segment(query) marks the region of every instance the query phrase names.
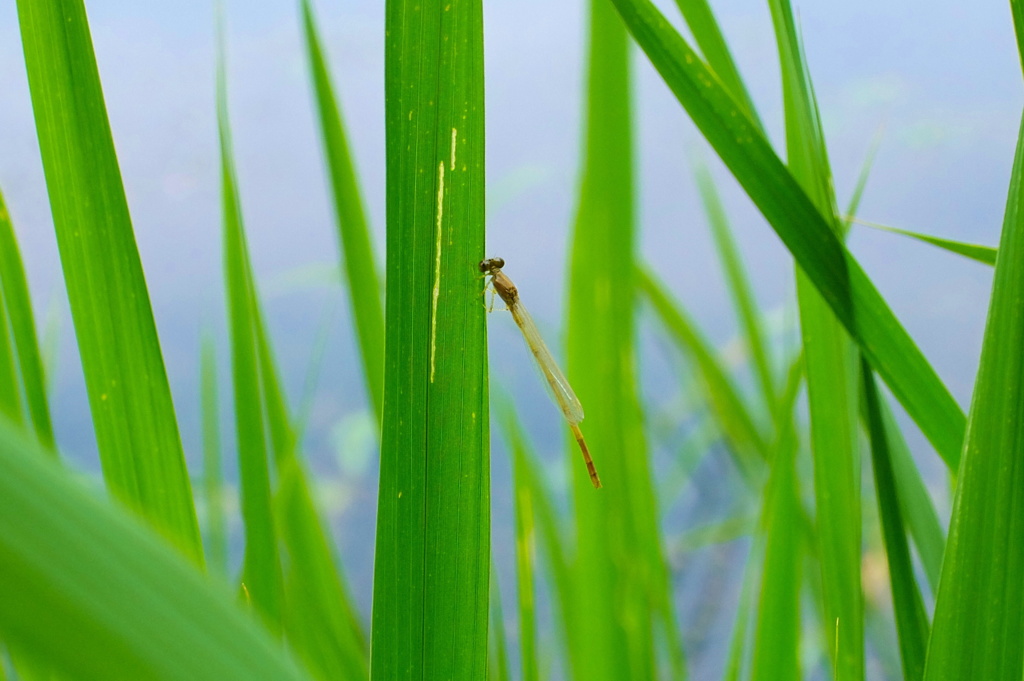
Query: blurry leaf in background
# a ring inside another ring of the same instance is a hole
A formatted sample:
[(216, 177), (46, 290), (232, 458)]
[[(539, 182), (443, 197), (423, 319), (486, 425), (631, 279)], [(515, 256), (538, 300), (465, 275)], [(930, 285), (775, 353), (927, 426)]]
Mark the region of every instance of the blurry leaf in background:
[(380, 422), (383, 400), (384, 318), (380, 295), (381, 290), (369, 227), (366, 218), (356, 172), (350, 151), (338, 101), (335, 95), (309, 0), (303, 0), (302, 7), (305, 38), (316, 97), (324, 151), (329, 171), (350, 303), (354, 319), (371, 406)]
[(26, 275), (14, 231), (11, 217), (6, 206), (2, 192), (0, 192), (0, 304), (4, 308), (0, 318), (5, 318), (10, 330), (13, 350), (17, 358), (17, 370), (20, 374), (20, 390), (10, 393), (15, 396), (22, 391), (27, 404), (29, 417), (37, 438), (46, 451), (56, 454), (55, 442), (47, 396), (46, 379), (41, 358)]
[(241, 580), (245, 596), (263, 616), (272, 629), (279, 631), (282, 624), (284, 604), (282, 571), (273, 517), (269, 465), (269, 450), (261, 389), (255, 319), (258, 313), (256, 297), (244, 230), (234, 166), (227, 106), (225, 51), (221, 27), (217, 87), (217, 116), (220, 142), (222, 193), (225, 283), (230, 344), (242, 517), (245, 537), (245, 548)]
[(0, 636), (25, 654), (60, 672), (62, 677), (133, 681), (152, 679), (188, 681), (275, 681), (307, 679), (282, 650), (226, 593), (119, 508), (90, 494), (4, 419), (0, 421), (0, 524), (0, 615)]
[(680, 306), (670, 298), (664, 287), (647, 268), (639, 268), (637, 278), (638, 287), (652, 305), (673, 340), (686, 355), (691, 358), (699, 375), (705, 396), (716, 422), (729, 444), (729, 451), (736, 459), (737, 467), (750, 482), (759, 478), (762, 463), (770, 459), (770, 450), (744, 399), (717, 353)]
[(35, 121), (64, 274), (105, 480), (113, 493), (144, 516), (187, 555), (202, 563), (202, 546), (174, 408), (114, 147), (82, 0), (18, 0), (18, 13)]
[(719, 258), (722, 264), (731, 296), (745, 340), (750, 352), (765, 408), (767, 413), (772, 413), (776, 404), (776, 386), (756, 298), (729, 225), (724, 208), (707, 167), (700, 163), (695, 170), (697, 184), (715, 243)]
[(634, 327), (635, 255), (633, 156), (628, 39), (623, 24), (608, 0), (591, 0), (590, 11), (585, 148), (580, 193), (572, 241), (568, 293), (568, 375), (589, 417), (582, 426), (605, 486), (601, 491), (592, 489), (577, 451), (570, 451), (576, 521), (576, 555), (572, 561), (574, 601), (570, 638), (571, 678), (591, 681), (655, 677), (661, 657), (677, 676), (685, 673), (681, 636), (677, 624), (667, 564), (663, 555), (649, 454), (642, 427), (635, 362)]
[[(800, 594), (803, 583), (801, 570), (803, 555), (803, 538), (806, 522), (799, 496), (796, 456), (799, 446), (793, 410), (801, 383), (803, 361), (794, 364), (787, 378), (779, 411), (779, 429), (774, 444), (769, 477), (761, 497), (760, 533), (762, 538), (755, 544), (763, 549), (750, 678), (756, 681), (784, 681), (800, 678)], [(731, 667), (734, 671), (740, 667), (742, 655), (736, 653)], [(740, 645), (742, 630), (737, 628), (733, 644)], [(761, 557), (752, 553), (748, 560), (757, 561)]]
[(220, 414), (217, 384), (217, 368), (215, 343), (211, 335), (204, 334), (201, 350), (200, 377), (200, 396), (203, 442), (203, 486), (206, 508), (206, 520), (205, 531), (207, 563), (211, 573), (227, 578), (228, 543), (220, 436)]

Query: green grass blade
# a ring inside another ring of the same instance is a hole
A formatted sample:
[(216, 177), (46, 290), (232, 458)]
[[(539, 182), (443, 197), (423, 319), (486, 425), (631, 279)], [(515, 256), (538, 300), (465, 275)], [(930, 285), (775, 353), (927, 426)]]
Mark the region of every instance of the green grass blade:
[[(861, 543), (861, 471), (858, 436), (858, 369), (856, 348), (806, 274), (797, 270), (797, 293), (808, 396), (818, 550), (821, 571), (823, 626), (836, 681), (858, 681), (864, 678), (864, 625), (860, 567)], [(824, 216), (837, 215), (831, 170), (816, 102), (789, 0), (770, 0), (780, 57), (785, 109), (787, 149), (790, 171)], [(843, 226), (833, 218), (833, 231), (841, 236)]]
[(507, 641), (507, 637), (501, 600), (500, 587), (497, 579), (497, 575), (492, 562), (490, 597), (491, 604), (490, 609), (491, 618), (490, 637), (493, 641), (492, 652), (489, 664), (488, 677), (489, 681), (511, 681)]
[(684, 353), (691, 357), (701, 378), (709, 405), (723, 434), (731, 445), (730, 450), (736, 457), (738, 468), (751, 478), (760, 467), (760, 463), (768, 458), (769, 449), (742, 396), (714, 350), (695, 325), (685, 314), (682, 308), (673, 301), (663, 286), (647, 268), (639, 268), (637, 278), (638, 287), (651, 304), (672, 338)]
[(319, 679), (355, 681), (369, 678), (368, 659), (365, 639), (355, 610), (340, 578), (330, 541), (315, 507), (307, 477), (296, 458), (282, 468), (275, 504), (276, 516), (280, 523), (280, 533), (289, 562), (286, 578), (288, 601), (286, 620), (286, 631), (290, 641)]
[(501, 428), (513, 458), (516, 485), (522, 485), (526, 488), (535, 520), (549, 580), (557, 604), (556, 610), (562, 647), (567, 653), (567, 667), (573, 667), (574, 655), (584, 653), (576, 647), (572, 631), (577, 618), (575, 612), (576, 606), (572, 572), (569, 563), (570, 557), (564, 532), (560, 524), (550, 492), (537, 469), (534, 451), (523, 432), (515, 412), (506, 401), (502, 401), (499, 411)]
[(757, 617), (751, 677), (755, 681), (782, 681), (801, 678), (799, 666), (799, 643), (800, 621), (799, 606), (802, 538), (798, 528), (802, 526), (795, 468), (795, 443), (791, 441), (779, 446), (766, 489), (762, 519), (763, 529), (766, 535), (765, 552)]
[(384, 319), (380, 296), (380, 286), (368, 223), (337, 99), (335, 95), (309, 0), (303, 0), (302, 6), (305, 37), (316, 96), (325, 156), (329, 170), (351, 308), (354, 318), (369, 396), (379, 424), (382, 408), (384, 347)]
[(200, 397), (203, 441), (203, 485), (206, 507), (207, 562), (211, 573), (227, 577), (227, 529), (221, 455), (219, 401), (217, 381), (216, 349), (212, 335), (206, 334), (203, 339), (201, 351), (200, 380)]
[(1021, 0), (1012, 0), (1010, 2), (1018, 49), (1019, 57), (1022, 67), (1024, 67), (1024, 2)]
[(219, 55), (217, 106), (221, 156), (225, 281), (230, 338), (236, 432), (241, 494), (241, 506), (245, 537), (245, 549), (242, 578), (247, 597), (272, 627), (280, 628), (283, 612), (283, 579), (272, 511), (268, 446), (261, 387), (256, 329), (257, 305), (236, 183), (228, 117), (223, 43)]
[(388, 0), (386, 12), (385, 80), (387, 153), (387, 274), (384, 404), (372, 623), (371, 670), (374, 681), (413, 679), (478, 680), (486, 675), (489, 568), (489, 417), (487, 399), (485, 315), (477, 266), (484, 254), (484, 126), (482, 14), (481, 0)]
[(874, 476), (887, 558), (904, 675), (905, 681), (917, 681), (923, 676), (929, 626), (921, 595), (914, 574), (889, 447), (889, 440), (880, 400), (870, 368), (863, 360), (861, 367), (867, 426), (870, 437)]
[(589, 417), (582, 426), (605, 488), (594, 491), (575, 447), (569, 452), (574, 487), (577, 546), (574, 567), (573, 678), (597, 681), (604, 679), (655, 678), (657, 657), (654, 632), (663, 624), (672, 599), (661, 543), (648, 449), (642, 429), (634, 356), (635, 245), (632, 131), (628, 39), (624, 26), (607, 0), (591, 0), (585, 147), (579, 203), (575, 220), (568, 291), (568, 375)]
[(971, 405), (968, 433), (959, 475), (928, 652), (926, 678), (930, 681), (950, 679), (1019, 679), (1024, 671), (1024, 582), (1019, 578), (1024, 572), (1024, 517), (1019, 511), (1024, 503), (1024, 429), (1020, 428), (1024, 393), (1024, 309), (1020, 303), (1024, 290), (1024, 124), (1022, 120), (1012, 174), (981, 357)]
[(831, 227), (762, 136), (710, 70), (649, 0), (613, 0), (633, 35), (689, 115), (771, 225), (884, 380), (951, 469), (958, 465), (965, 424), (964, 414), (854, 258), (850, 255)]
[(888, 406), (883, 402), (879, 404), (882, 412), (884, 432), (888, 440), (887, 447), (893, 468), (902, 517), (908, 527), (933, 595), (937, 591), (945, 544), (945, 536), (932, 500), (906, 442), (900, 432), (896, 420)]
[(270, 435), (270, 446), (278, 473), (278, 490), (271, 501), (287, 568), (284, 574), (287, 599), (285, 614), (285, 634), (320, 679), (368, 679), (368, 663), (365, 637), (355, 608), (345, 585), (341, 565), (337, 562), (329, 528), (317, 511), (308, 476), (300, 457), (298, 433), (289, 412), (254, 283), (250, 280), (249, 285), (255, 300), (250, 324), (256, 336), (259, 373), (267, 429)]
[(202, 546), (173, 404), (104, 104), (99, 77), (82, 0), (18, 0), (18, 13), (38, 137), (61, 258), (105, 479), (114, 494), (140, 512), (185, 553), (202, 562)]
[(8, 314), (2, 290), (0, 288), (0, 414), (20, 425), (25, 425), (21, 396), (21, 388), (15, 368), (15, 358), (10, 331)]
[(751, 678), (755, 681), (786, 681), (800, 678), (799, 653), (800, 614), (799, 610), (803, 533), (806, 523), (800, 503), (796, 467), (797, 442), (794, 427), (793, 407), (801, 384), (801, 362), (791, 368), (782, 394), (778, 420), (780, 426), (774, 446), (771, 469), (762, 499), (760, 525), (763, 538), (764, 554), (754, 636)]
[(0, 295), (3, 299), (18, 361), (18, 367), (31, 421), (37, 437), (46, 450), (56, 453), (54, 434), (46, 392), (46, 381), (36, 332), (26, 274), (16, 239), (11, 218), (2, 195), (0, 191)]
[(756, 542), (752, 542), (752, 547), (750, 551), (744, 571), (733, 630), (729, 646), (729, 652), (722, 677), (723, 681), (740, 681), (747, 658), (749, 633), (752, 607), (758, 594), (755, 590), (757, 573), (755, 557), (763, 554), (763, 548), (758, 546)]
[(902, 235), (933, 245), (948, 251), (988, 265), (994, 266), (998, 252), (996, 248), (951, 240), (865, 221), (854, 218), (854, 222), (874, 229)]
[(40, 448), (4, 422), (0, 424), (0, 524), (0, 603), (0, 635), (21, 651), (70, 677), (118, 680), (161, 679), (187, 681), (267, 680), (306, 679), (278, 645), (232, 602), (232, 598), (126, 514), (88, 492), (44, 456)]
[(752, 100), (744, 84), (720, 27), (707, 0), (675, 0), (699, 47), (709, 65), (736, 101), (740, 103), (745, 113), (758, 127), (762, 127)]
[(848, 202), (845, 215), (843, 219), (844, 232), (848, 232), (850, 224), (853, 220), (859, 209), (860, 204), (863, 197), (874, 161), (881, 144), (881, 131), (876, 137), (861, 167), (854, 189)]
[(724, 208), (707, 167), (702, 164), (696, 167), (697, 186), (707, 215), (718, 254), (723, 266), (732, 299), (753, 361), (755, 373), (760, 386), (766, 410), (770, 413), (776, 403), (776, 388), (760, 316), (749, 279), (735, 243)]
[(521, 432), (514, 426), (507, 428), (513, 464), (514, 516), (516, 551), (516, 567), (518, 604), (520, 663), (520, 678), (524, 681), (539, 681), (539, 670), (536, 647), (536, 637), (537, 627), (536, 618), (534, 572), (535, 558), (535, 528), (532, 487), (529, 477), (526, 447)]

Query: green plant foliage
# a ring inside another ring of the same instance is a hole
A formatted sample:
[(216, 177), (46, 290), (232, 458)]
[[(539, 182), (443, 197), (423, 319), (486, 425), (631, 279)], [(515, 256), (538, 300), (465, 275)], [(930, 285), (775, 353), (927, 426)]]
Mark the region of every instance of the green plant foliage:
[(708, 64), (735, 99), (742, 107), (747, 116), (756, 124), (761, 127), (756, 110), (737, 68), (720, 27), (707, 0), (675, 0), (678, 6)]
[(238, 608), (230, 595), (210, 581), (120, 508), (96, 498), (46, 457), (41, 448), (2, 420), (0, 428), (0, 524), (0, 601), (0, 635), (19, 650), (69, 678), (122, 680), (161, 679), (187, 681), (268, 680), (307, 679), (258, 624)]
[(649, 0), (613, 0), (632, 34), (704, 136), (749, 195), (872, 364), (951, 469), (957, 466), (966, 421), (962, 411), (852, 255), (846, 250), (836, 233), (784, 165), (755, 125), (746, 116), (710, 70)]
[(929, 645), (925, 679), (932, 681), (973, 678), (984, 679), (1018, 679), (1024, 672), (1024, 584), (1024, 545), (1017, 539), (1024, 534), (1024, 516), (1017, 511), (1024, 502), (1024, 467), (1019, 465), (1024, 452), (1024, 430), (1019, 426), (1024, 397), (1024, 309), (1020, 303), (1024, 290), (1024, 125), (1023, 121), (1012, 173), (979, 369), (974, 389), (963, 459), (961, 464)]
[[(1, 191), (0, 193), (0, 303), (5, 309), (4, 316), (9, 324), (13, 348), (17, 357), (17, 368), (20, 373), (20, 387), (24, 394), (29, 416), (37, 438), (46, 450), (56, 454), (53, 430), (46, 392), (46, 384), (35, 327), (26, 276), (11, 219)], [(12, 390), (9, 394), (13, 396), (18, 394), (19, 390)]]
[(479, 680), (486, 675), (489, 566), (489, 482), (485, 315), (478, 264), (484, 254), (484, 154), (482, 10), (480, 0), (389, 0), (386, 9), (387, 258), (386, 333), (382, 443), (372, 620), (371, 671), (374, 681), (414, 679)]
[(17, 7), (38, 137), (61, 258), (105, 479), (112, 492), (151, 521), (163, 534), (197, 562), (202, 562), (202, 547), (175, 414), (112, 139), (82, 0), (20, 0)]
[(922, 598), (915, 579), (889, 447), (889, 439), (878, 393), (870, 367), (863, 360), (861, 366), (866, 419), (870, 438), (874, 477), (889, 569), (905, 681), (916, 681), (923, 676), (929, 625)]
[(384, 325), (380, 293), (381, 288), (368, 225), (340, 109), (335, 95), (309, 0), (303, 0), (302, 7), (305, 38), (316, 97), (324, 150), (329, 170), (351, 308), (358, 337), (369, 396), (378, 421), (381, 417), (383, 385)]
[(235, 419), (241, 493), (241, 509), (245, 532), (245, 548), (242, 581), (244, 595), (263, 616), (272, 628), (279, 629), (283, 616), (283, 577), (273, 517), (267, 436), (260, 378), (256, 325), (257, 302), (244, 231), (235, 175), (228, 116), (224, 56), (222, 47), (218, 70), (217, 114), (220, 137), (225, 280), (230, 337)]
[(203, 440), (203, 485), (206, 507), (206, 553), (210, 572), (226, 577), (228, 555), (226, 519), (220, 438), (220, 415), (217, 380), (216, 352), (212, 336), (205, 335), (202, 343), (200, 373), (201, 392), (200, 396)]
[(751, 355), (766, 411), (771, 412), (776, 403), (776, 387), (760, 316), (750, 282), (741, 259), (722, 204), (710, 174), (703, 164), (696, 168), (696, 181), (723, 269), (736, 312)]
[(513, 470), (514, 516), (516, 551), (517, 600), (519, 621), (520, 675), (522, 681), (538, 681), (540, 676), (537, 652), (537, 637), (536, 596), (534, 572), (535, 562), (535, 526), (533, 493), (535, 485), (532, 484), (528, 449), (523, 435), (510, 413), (506, 418), (506, 432), (512, 452)]
[(627, 35), (609, 0), (593, 0), (590, 4), (590, 20), (585, 147), (581, 189), (573, 236), (568, 302), (568, 374), (589, 416), (583, 427), (605, 488), (593, 491), (576, 451), (571, 452), (576, 516), (576, 554), (573, 561), (574, 607), (569, 643), (573, 679), (655, 678), (658, 659), (654, 643), (657, 630), (670, 642), (669, 658), (672, 667), (682, 674), (681, 639), (675, 623), (666, 564), (659, 539), (657, 509), (647, 448), (641, 426), (634, 356), (633, 304), (635, 251), (632, 127)]
[(997, 249), (991, 247), (961, 242), (910, 231), (862, 221), (854, 219), (854, 222), (876, 229), (906, 236), (983, 263), (994, 266), (996, 261)]
[[(764, 554), (761, 572), (750, 678), (756, 681), (783, 681), (800, 678), (800, 652), (799, 648), (801, 571), (803, 555), (803, 529), (806, 524), (799, 497), (796, 459), (798, 444), (792, 411), (800, 385), (801, 372), (796, 368), (788, 375), (779, 412), (779, 429), (774, 443), (770, 474), (763, 493), (759, 525), (763, 538)], [(735, 661), (731, 666), (735, 671), (740, 665)]]
[[(837, 681), (857, 681), (864, 678), (864, 628), (860, 565), (861, 542), (860, 467), (858, 432), (858, 376), (856, 348), (804, 271), (797, 270), (796, 277), (810, 421), (811, 448), (814, 462), (814, 491), (819, 559), (821, 566), (825, 639), (831, 655)], [(788, 164), (791, 172), (841, 239), (844, 229), (838, 218), (831, 171), (816, 102), (789, 0), (770, 0), (782, 68)]]
[(730, 451), (736, 458), (737, 466), (751, 480), (755, 479), (762, 463), (770, 458), (770, 445), (766, 442), (742, 396), (715, 351), (683, 309), (672, 301), (665, 289), (647, 268), (639, 268), (637, 278), (638, 288), (649, 301), (677, 345), (692, 359), (699, 374), (706, 394), (706, 400), (714, 415), (716, 421), (730, 445)]

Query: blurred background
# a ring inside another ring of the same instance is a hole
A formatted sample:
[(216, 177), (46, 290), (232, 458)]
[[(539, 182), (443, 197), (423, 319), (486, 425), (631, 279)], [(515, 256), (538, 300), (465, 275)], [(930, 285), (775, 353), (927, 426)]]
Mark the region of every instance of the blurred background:
[[(859, 214), (863, 219), (958, 240), (996, 245), (1021, 109), (1020, 72), (1008, 4), (910, 0), (904, 2), (807, 0), (794, 3), (822, 113), (841, 205), (849, 196), (873, 144), (880, 144)], [(370, 609), (378, 450), (344, 294), (337, 275), (338, 248), (296, 2), (226, 1), (231, 116), (241, 194), (251, 253), (293, 409), (309, 409), (306, 448), (354, 595), (365, 615)], [(109, 114), (190, 467), (199, 472), (199, 344), (205, 330), (218, 339), (223, 398), (228, 392), (214, 86), (214, 3), (188, 0), (165, 4), (88, 0), (87, 6)], [(581, 0), (489, 0), (485, 4), (489, 255), (501, 256), (552, 348), (561, 346), (567, 242), (574, 214), (580, 152), (586, 3)], [(718, 183), (760, 302), (780, 345), (794, 336), (792, 262), (774, 234), (712, 154), (638, 49), (634, 52), (640, 250), (727, 357), (736, 357), (735, 318), (693, 180), (694, 163), (708, 163)], [(34, 130), (14, 3), (0, 6), (0, 180), (22, 247), (51, 371), (53, 417), (64, 456), (85, 472), (99, 467)], [(991, 282), (990, 268), (904, 238), (855, 225), (850, 247), (963, 407), (969, 403)], [(384, 251), (383, 1), (319, 0), (317, 10), (383, 266)], [(702, 640), (727, 641), (745, 547), (743, 541), (671, 557), (694, 677), (720, 672), (724, 650), (704, 650)], [(564, 429), (507, 314), (490, 317), (491, 383), (510, 393), (553, 485), (565, 497)], [(640, 368), (656, 464), (673, 465), (686, 419), (690, 372), (652, 317), (640, 310)], [(777, 148), (783, 143), (778, 60), (766, 2), (719, 0), (713, 7)], [(720, 513), (728, 502), (728, 456), (704, 460), (664, 514), (668, 542)], [(497, 427), (492, 450), (494, 549), (504, 599), (513, 595), (510, 469)], [(945, 521), (949, 505), (943, 468), (910, 420), (900, 421)], [(225, 408), (223, 432), (229, 479), (234, 479), (232, 414)], [(673, 2), (657, 3), (680, 26)]]

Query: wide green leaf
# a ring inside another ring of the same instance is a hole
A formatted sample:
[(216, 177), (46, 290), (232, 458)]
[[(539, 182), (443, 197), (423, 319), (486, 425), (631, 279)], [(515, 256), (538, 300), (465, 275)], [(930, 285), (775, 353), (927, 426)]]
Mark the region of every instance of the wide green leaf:
[(86, 16), (83, 0), (18, 0), (18, 14), (36, 126), (59, 249), (105, 480), (114, 494), (148, 518), (168, 538), (197, 561), (202, 562), (202, 547), (173, 404), (110, 130)]
[(372, 619), (371, 672), (374, 680), (437, 679), (477, 681), (486, 675), (489, 568), (489, 416), (487, 398), (485, 315), (478, 262), (484, 257), (484, 127), (482, 6), (480, 0), (387, 0), (386, 11), (385, 75), (387, 159), (387, 268), (385, 327), (384, 401)]
[(743, 187), (872, 364), (951, 469), (957, 467), (965, 425), (964, 414), (853, 256), (848, 252), (831, 225), (800, 186), (765, 139), (713, 73), (649, 0), (613, 0), (631, 32), (703, 135)]
[(960, 679), (1020, 679), (1024, 670), (1024, 581), (1020, 577), (1024, 572), (1024, 515), (1020, 511), (1024, 502), (1024, 419), (1024, 307), (1024, 157), (1024, 124), (1023, 120), (1011, 178), (980, 362), (972, 400), (967, 437), (957, 485), (930, 640), (925, 678), (929, 681)]
[(94, 496), (47, 458), (40, 448), (6, 422), (0, 422), (0, 525), (0, 620), (0, 636), (16, 645), (19, 652), (61, 672), (65, 678), (120, 680), (158, 679), (188, 681), (268, 680), (307, 679), (257, 623), (239, 608), (226, 588), (215, 584), (119, 508)]

